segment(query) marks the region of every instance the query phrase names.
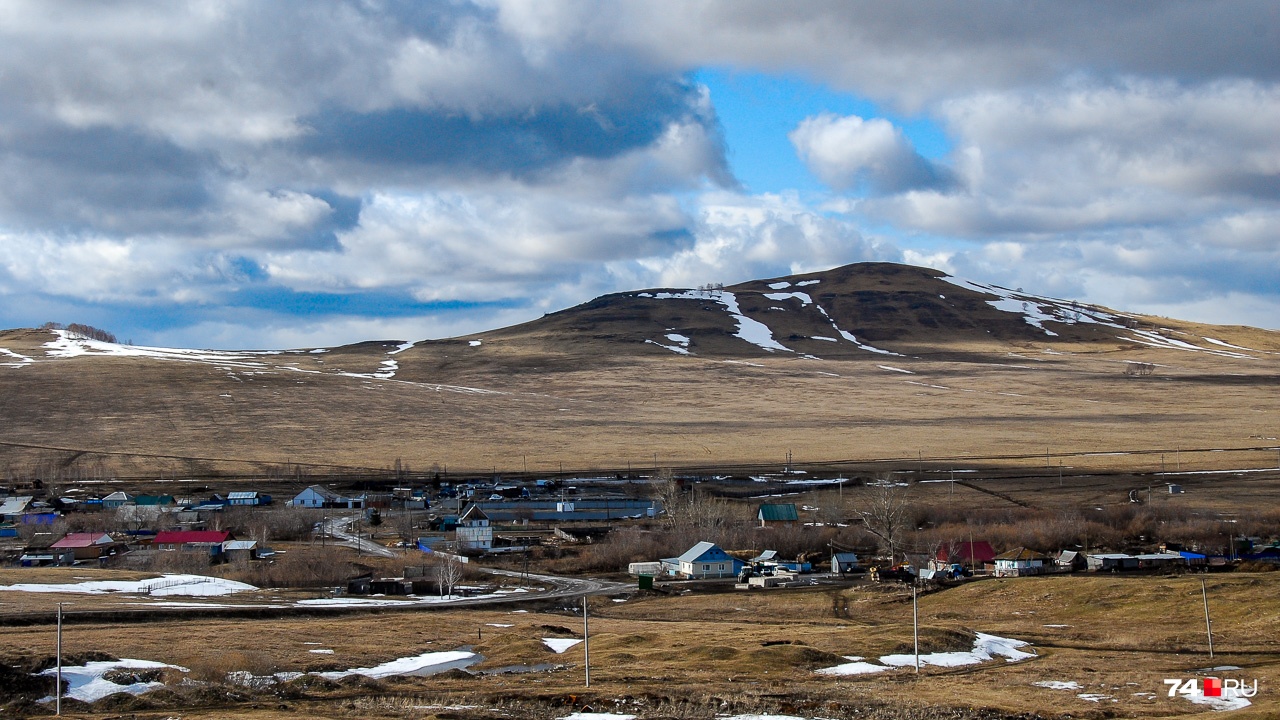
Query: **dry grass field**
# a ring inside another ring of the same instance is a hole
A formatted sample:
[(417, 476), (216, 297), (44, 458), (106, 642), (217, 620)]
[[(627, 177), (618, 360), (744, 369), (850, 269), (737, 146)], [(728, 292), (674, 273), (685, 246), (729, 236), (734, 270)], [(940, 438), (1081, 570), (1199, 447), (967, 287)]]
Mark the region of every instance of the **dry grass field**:
[[(805, 717), (942, 718), (1188, 717), (1213, 711), (1167, 695), (1163, 678), (1203, 676), (1202, 668), (1234, 665), (1226, 675), (1258, 680), (1261, 691), (1249, 708), (1228, 714), (1234, 718), (1273, 718), (1280, 708), (1274, 682), (1280, 675), (1280, 605), (1275, 602), (1280, 573), (1208, 576), (1209, 602), (1214, 614), (1215, 658), (1206, 655), (1199, 577), (1064, 576), (980, 581), (920, 596), (922, 652), (969, 650), (975, 631), (1028, 641), (1036, 657), (1015, 663), (998, 658), (979, 666), (893, 670), (879, 675), (832, 677), (814, 671), (846, 662), (844, 656), (875, 656), (912, 650), (910, 595), (900, 587), (865, 586), (633, 597), (622, 603), (598, 597), (591, 602), (591, 687), (584, 688), (582, 645), (557, 655), (542, 645), (541, 638), (581, 636), (581, 618), (569, 612), (464, 611), (264, 620), (155, 622), (138, 625), (68, 625), (63, 639), (68, 654), (92, 652), (181, 664), (195, 682), (135, 698), (119, 696), (92, 709), (69, 702), (73, 717), (184, 717), (300, 718), (311, 717), (432, 718), (565, 717), (573, 708), (635, 713), (644, 718), (705, 718), (746, 713), (778, 713)], [(467, 675), (456, 671), (433, 677), (296, 681), (255, 691), (225, 683), (226, 672), (308, 672), (372, 666), (398, 657), (467, 647), (486, 658)], [(5, 662), (29, 663), (52, 652), (52, 625), (5, 629)], [(544, 663), (553, 667), (539, 672), (488, 675), (477, 672)], [(1046, 681), (1075, 682), (1079, 688), (1063, 691), (1033, 684)]]

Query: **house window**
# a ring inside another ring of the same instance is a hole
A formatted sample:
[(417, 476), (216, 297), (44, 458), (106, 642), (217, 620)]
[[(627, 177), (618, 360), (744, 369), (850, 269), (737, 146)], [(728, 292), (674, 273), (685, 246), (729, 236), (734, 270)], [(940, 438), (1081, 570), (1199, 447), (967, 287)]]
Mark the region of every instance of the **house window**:
[(719, 566), (719, 570), (723, 571), (725, 569), (724, 564), (720, 564)]

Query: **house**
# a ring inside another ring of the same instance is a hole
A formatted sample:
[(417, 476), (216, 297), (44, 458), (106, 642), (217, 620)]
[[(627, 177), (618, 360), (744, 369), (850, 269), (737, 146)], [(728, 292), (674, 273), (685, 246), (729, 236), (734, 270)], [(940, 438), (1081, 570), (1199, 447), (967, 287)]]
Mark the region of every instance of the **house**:
[(231, 533), (227, 531), (163, 531), (156, 534), (152, 544), (153, 549), (164, 551), (199, 552), (216, 559), (222, 559), (224, 543), (234, 539)]
[(69, 533), (51, 546), (55, 548), (72, 550), (75, 560), (95, 560), (105, 556), (113, 554), (119, 550), (119, 545), (106, 533), (82, 532), (78, 533)]
[(996, 555), (993, 547), (986, 541), (966, 541), (950, 543), (941, 547), (935, 555), (933, 565), (938, 568), (947, 567), (953, 564), (959, 564), (971, 570), (983, 568), (994, 562)]
[(798, 522), (798, 514), (794, 504), (776, 504), (766, 503), (759, 506), (757, 517), (762, 527), (777, 526), (790, 526)]
[(998, 555), (994, 559), (994, 576), (999, 577), (1016, 577), (1044, 573), (1044, 564), (1049, 558), (1042, 554), (1023, 547), (1019, 547)]
[(714, 543), (703, 541), (696, 544), (679, 557), (661, 560), (668, 573), (692, 579), (719, 578), (736, 578), (744, 565), (742, 561), (730, 556)]
[(258, 558), (258, 545), (257, 541), (249, 540), (230, 540), (222, 543), (222, 552), (224, 559), (228, 562), (247, 562)]
[(1174, 552), (1167, 552), (1165, 553), (1159, 553), (1139, 554), (1135, 556), (1138, 562), (1139, 569), (1170, 569), (1176, 567), (1185, 567), (1187, 564), (1186, 560), (1180, 553)]
[(33, 496), (13, 496), (6, 499), (0, 507), (0, 520), (7, 522), (17, 522), (26, 511), (33, 501)]
[(477, 504), (471, 504), (458, 519), (456, 530), (457, 544), (459, 551), (473, 551), (488, 552), (493, 546), (493, 530), (489, 518)]
[(139, 495), (134, 498), (134, 505), (141, 507), (168, 507), (176, 504), (175, 498), (171, 495)]
[(134, 500), (134, 496), (123, 491), (116, 491), (101, 499), (103, 509), (116, 509), (129, 504), (133, 504)]
[(67, 566), (74, 564), (76, 554), (72, 548), (55, 548), (52, 534), (43, 533), (33, 537), (19, 558), (19, 562), (22, 567)]
[(832, 567), (831, 572), (841, 574), (858, 571), (859, 567), (859, 558), (855, 553), (849, 552), (835, 553), (832, 556)]
[(303, 490), (288, 503), (290, 506), (309, 508), (360, 508), (362, 503), (359, 499), (342, 496), (327, 488), (317, 485), (312, 485)]
[(273, 501), (270, 495), (256, 491), (234, 491), (227, 494), (227, 504), (234, 506), (259, 506), (268, 505)]

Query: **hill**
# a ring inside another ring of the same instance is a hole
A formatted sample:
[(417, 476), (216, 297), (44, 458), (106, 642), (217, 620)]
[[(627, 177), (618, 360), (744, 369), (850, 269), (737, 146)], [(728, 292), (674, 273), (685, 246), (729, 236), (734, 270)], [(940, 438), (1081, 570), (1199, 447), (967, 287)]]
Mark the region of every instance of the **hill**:
[(661, 288), (607, 295), (522, 325), (447, 340), (369, 342), (340, 347), (256, 353), (142, 348), (85, 339), (64, 331), (0, 331), (0, 462), (11, 478), (53, 473), (70, 478), (223, 474), (294, 476), (404, 466), (416, 471), (574, 471), (782, 462), (790, 451), (799, 463), (900, 460), (1053, 466), (1154, 468), (1161, 452), (1178, 453), (1179, 466), (1254, 467), (1275, 460), (1274, 446), (1280, 407), (1280, 333), (1252, 328), (1213, 326), (1136, 315), (953, 278), (937, 271), (900, 265), (870, 263), (719, 288)]

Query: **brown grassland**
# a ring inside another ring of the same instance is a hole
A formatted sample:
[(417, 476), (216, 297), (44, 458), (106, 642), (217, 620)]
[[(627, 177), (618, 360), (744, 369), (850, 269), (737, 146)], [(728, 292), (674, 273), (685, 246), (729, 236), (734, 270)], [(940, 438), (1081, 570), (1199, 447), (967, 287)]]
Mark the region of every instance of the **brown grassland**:
[[(1183, 717), (1209, 710), (1166, 695), (1165, 678), (1199, 676), (1207, 666), (1236, 665), (1227, 675), (1258, 680), (1261, 691), (1251, 708), (1230, 714), (1238, 718), (1274, 717), (1280, 708), (1273, 684), (1280, 668), (1280, 605), (1275, 600), (1280, 573), (1209, 575), (1209, 602), (1213, 612), (1215, 658), (1207, 658), (1199, 576), (1121, 577), (1099, 575), (981, 580), (920, 596), (921, 652), (970, 649), (974, 631), (1030, 641), (1038, 657), (1014, 664), (998, 659), (976, 667), (903, 669), (880, 675), (839, 678), (814, 673), (848, 657), (912, 652), (910, 593), (899, 587), (868, 585), (667, 596), (637, 595), (622, 604), (598, 597), (591, 601), (591, 687), (584, 688), (582, 645), (556, 656), (540, 638), (581, 636), (581, 618), (563, 610), (464, 610), (250, 620), (204, 619), (126, 624), (68, 623), (63, 644), (70, 656), (89, 651), (182, 664), (200, 684), (158, 691), (137, 699), (119, 695), (89, 709), (68, 701), (73, 717), (201, 718), (232, 717), (267, 719), (314, 717), (432, 718), (564, 717), (572, 707), (638, 713), (645, 718), (709, 718), (715, 715), (768, 712), (828, 718)], [(302, 680), (256, 691), (226, 683), (226, 672), (318, 671), (372, 666), (398, 657), (469, 647), (486, 658), (474, 671), (550, 663), (555, 669), (520, 674), (468, 675), (456, 672), (425, 678)], [(4, 660), (11, 665), (50, 657), (53, 626), (6, 627)], [(1066, 692), (1033, 685), (1046, 680), (1075, 681), (1081, 689)], [(1100, 702), (1081, 699), (1081, 692), (1105, 696)]]

